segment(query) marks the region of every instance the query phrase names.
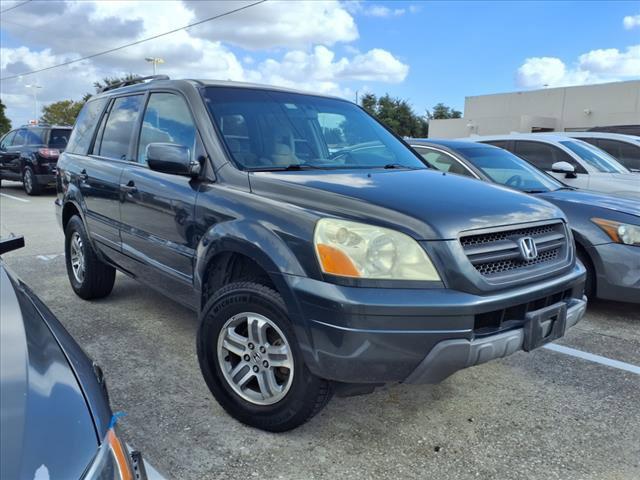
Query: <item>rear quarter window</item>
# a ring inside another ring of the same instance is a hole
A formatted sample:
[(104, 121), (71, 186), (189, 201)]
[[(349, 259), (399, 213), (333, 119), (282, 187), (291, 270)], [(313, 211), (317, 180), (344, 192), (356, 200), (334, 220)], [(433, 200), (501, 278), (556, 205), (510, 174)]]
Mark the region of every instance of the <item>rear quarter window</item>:
[(87, 102), (81, 111), (77, 119), (73, 130), (70, 134), (67, 144), (66, 151), (78, 154), (87, 154), (91, 141), (101, 114), (108, 101), (108, 98), (101, 98)]

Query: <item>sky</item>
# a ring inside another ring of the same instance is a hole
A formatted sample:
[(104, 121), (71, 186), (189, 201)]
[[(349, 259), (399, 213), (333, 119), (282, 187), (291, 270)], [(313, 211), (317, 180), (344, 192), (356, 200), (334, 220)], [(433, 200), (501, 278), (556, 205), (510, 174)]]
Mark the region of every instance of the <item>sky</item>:
[(162, 0), (128, 1), (77, 1), (33, 0), (20, 6), (25, 0), (0, 1), (0, 96), (14, 125), (26, 124), (34, 115), (33, 88), (26, 85), (37, 85), (38, 111), (45, 104), (64, 99), (78, 100), (87, 92), (93, 92), (93, 81), (128, 73), (151, 75), (153, 66), (144, 57), (163, 57), (157, 71), (173, 78), (207, 78), (265, 83), (342, 96), (352, 100), (366, 92), (408, 99), (416, 112), (422, 115), (439, 101), (463, 111), (465, 96), (550, 87), (640, 79), (640, 3), (636, 1), (534, 2), (498, 2), (364, 1), (291, 1), (269, 0), (236, 13), (144, 43), (45, 72), (8, 79), (4, 78), (73, 60), (172, 30), (253, 3), (257, 0), (215, 1)]

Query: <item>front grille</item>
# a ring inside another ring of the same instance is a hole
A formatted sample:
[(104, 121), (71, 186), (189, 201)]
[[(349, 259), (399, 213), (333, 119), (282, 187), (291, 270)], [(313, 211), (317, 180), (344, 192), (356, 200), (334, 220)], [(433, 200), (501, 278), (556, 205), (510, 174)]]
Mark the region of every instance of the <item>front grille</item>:
[[(482, 276), (489, 279), (494, 279), (536, 269), (552, 268), (563, 262), (567, 258), (568, 248), (566, 229), (562, 222), (537, 225), (509, 230), (509, 229), (461, 236), (460, 242), (468, 259)], [(527, 237), (531, 238), (537, 252), (534, 258), (526, 258), (525, 253), (520, 245), (520, 240)]]

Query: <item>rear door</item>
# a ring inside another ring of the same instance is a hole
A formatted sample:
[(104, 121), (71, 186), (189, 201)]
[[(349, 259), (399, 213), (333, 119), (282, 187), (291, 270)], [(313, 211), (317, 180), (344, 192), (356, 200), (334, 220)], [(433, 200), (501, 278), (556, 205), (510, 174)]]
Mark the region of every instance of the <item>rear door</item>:
[(102, 117), (92, 149), (79, 165), (78, 182), (86, 208), (86, 220), (90, 234), (97, 242), (119, 251), (121, 247), (120, 232), (120, 178), (127, 162), (133, 160), (133, 137), (143, 103), (144, 93), (114, 98)]
[(181, 298), (192, 294), (193, 271), (195, 254), (198, 239), (195, 233), (194, 213), (199, 181), (188, 176), (174, 175), (151, 170), (146, 162), (146, 147), (151, 143), (173, 143), (188, 147), (194, 160), (198, 159), (204, 155), (193, 117), (188, 104), (182, 95), (176, 92), (159, 91), (150, 93), (139, 128), (135, 160), (125, 166), (121, 181), (122, 197), (121, 213), (122, 227), (122, 252), (136, 262), (129, 267), (135, 273), (152, 278), (163, 277), (165, 281), (156, 283), (170, 295), (185, 303), (190, 303), (190, 299)]
[[(589, 182), (589, 175), (586, 169), (572, 157), (561, 149), (548, 143), (532, 141), (516, 140), (513, 152), (539, 169), (545, 171), (564, 183), (573, 187), (580, 188), (588, 188)], [(575, 176), (559, 173), (552, 172), (552, 165), (558, 162), (566, 162), (572, 165), (575, 170)]]

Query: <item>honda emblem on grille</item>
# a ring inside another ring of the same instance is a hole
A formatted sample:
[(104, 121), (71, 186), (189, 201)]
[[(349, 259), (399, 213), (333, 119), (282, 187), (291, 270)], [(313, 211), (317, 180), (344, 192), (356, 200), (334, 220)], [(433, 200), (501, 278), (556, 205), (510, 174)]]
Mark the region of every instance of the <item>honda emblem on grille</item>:
[(526, 261), (530, 261), (536, 259), (538, 255), (537, 247), (535, 241), (530, 237), (523, 237), (518, 240), (519, 247), (522, 258)]

